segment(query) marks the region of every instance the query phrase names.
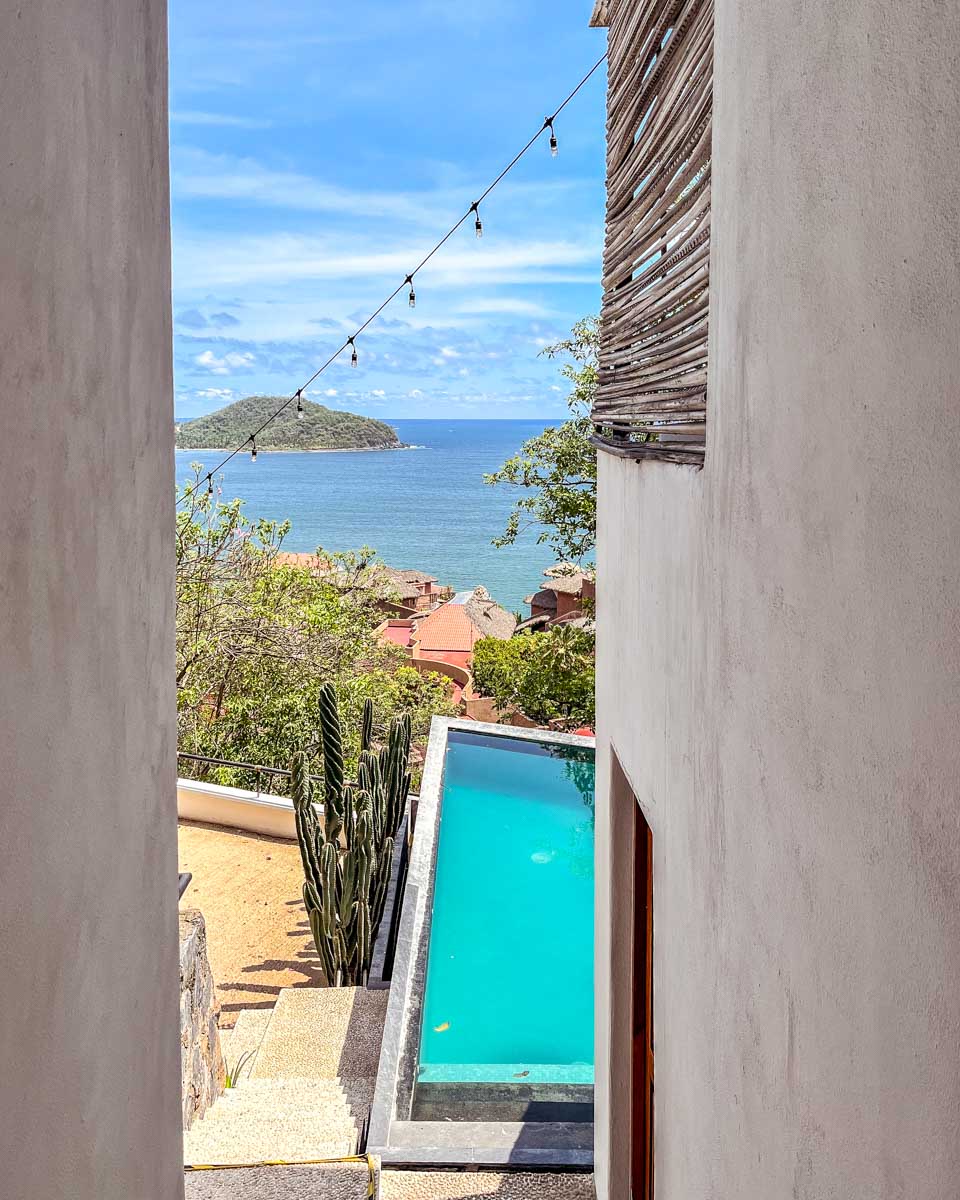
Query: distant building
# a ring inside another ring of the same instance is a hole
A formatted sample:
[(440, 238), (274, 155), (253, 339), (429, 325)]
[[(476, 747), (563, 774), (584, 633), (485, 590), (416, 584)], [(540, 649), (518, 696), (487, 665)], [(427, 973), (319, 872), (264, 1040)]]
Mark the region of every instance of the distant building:
[(481, 639), (491, 637), (507, 641), (518, 627), (515, 616), (496, 604), (484, 587), (459, 592), (425, 616), (385, 622), (377, 632), (381, 640), (406, 647), (414, 659), (429, 659), (468, 669), (472, 666), (474, 644)]
[[(391, 567), (375, 560), (370, 563), (367, 576), (352, 581), (358, 585), (384, 585), (384, 590), (391, 593), (397, 608), (385, 605), (391, 611), (408, 610), (412, 613), (428, 611), (454, 594), (452, 588), (439, 584), (437, 578), (421, 571)], [(333, 575), (330, 561), (313, 553), (279, 551), (276, 555), (276, 562), (286, 565), (309, 568), (319, 575)]]
[(418, 611), (426, 611), (452, 596), (452, 589), (438, 584), (437, 578), (415, 570), (399, 569), (387, 566), (385, 570), (391, 583), (396, 589), (399, 601), (404, 604)]
[(524, 602), (530, 606), (530, 615), (518, 628), (523, 629), (544, 628), (554, 624), (567, 622), (591, 616), (595, 591), (595, 576), (593, 571), (585, 571), (571, 564), (559, 563), (544, 571), (544, 583), (536, 593), (525, 598)]

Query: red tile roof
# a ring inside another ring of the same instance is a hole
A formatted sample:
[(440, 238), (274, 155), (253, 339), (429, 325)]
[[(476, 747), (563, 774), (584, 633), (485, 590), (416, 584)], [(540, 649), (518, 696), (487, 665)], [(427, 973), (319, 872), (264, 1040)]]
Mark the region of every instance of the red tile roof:
[(474, 644), (482, 635), (472, 621), (463, 605), (445, 604), (417, 623), (416, 638), (423, 653), (434, 651), (448, 651), (471, 652)]

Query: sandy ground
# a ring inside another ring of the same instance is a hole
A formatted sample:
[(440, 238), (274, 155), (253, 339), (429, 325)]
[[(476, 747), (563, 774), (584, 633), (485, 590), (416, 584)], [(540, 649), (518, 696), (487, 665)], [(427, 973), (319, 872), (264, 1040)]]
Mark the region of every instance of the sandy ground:
[(180, 908), (198, 908), (204, 915), (207, 930), (208, 952), (221, 1006), (220, 1028), (232, 1027), (241, 1008), (271, 1009), (281, 988), (322, 986), (322, 976), (300, 896), (303, 879), (299, 850), (296, 843), (181, 820), (179, 827), (179, 868), (194, 875)]

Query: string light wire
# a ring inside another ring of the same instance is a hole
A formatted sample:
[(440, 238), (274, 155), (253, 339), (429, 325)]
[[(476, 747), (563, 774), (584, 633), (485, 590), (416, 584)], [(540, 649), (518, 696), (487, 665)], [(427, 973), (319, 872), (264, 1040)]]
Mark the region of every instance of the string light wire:
[[(212, 494), (212, 478), (239, 454), (252, 445), (252, 459), (256, 458), (256, 438), (294, 402), (301, 403), (303, 394), (336, 360), (348, 347), (352, 348), (351, 365), (356, 367), (358, 358), (355, 342), (405, 288), (409, 287), (413, 296), (413, 279), (419, 273), (474, 214), (477, 237), (482, 236), (482, 225), (479, 213), (479, 206), (515, 167), (548, 129), (551, 136), (551, 150), (555, 141), (554, 124), (557, 118), (572, 101), (607, 59), (605, 52), (594, 64), (567, 95), (551, 116), (546, 117), (540, 127), (464, 213), (403, 280), (347, 339), (322, 363), (308, 380), (296, 391), (249, 436), (204, 477), (208, 485), (208, 494)], [(193, 489), (187, 489), (176, 504), (183, 504), (194, 495)]]

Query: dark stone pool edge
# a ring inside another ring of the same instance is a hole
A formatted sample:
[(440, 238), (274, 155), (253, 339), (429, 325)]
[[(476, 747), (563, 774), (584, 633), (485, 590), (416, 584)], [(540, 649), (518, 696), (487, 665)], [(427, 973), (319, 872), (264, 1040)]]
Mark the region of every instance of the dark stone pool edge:
[(595, 739), (549, 731), (531, 730), (435, 716), (432, 723), (421, 788), (416, 827), (396, 947), (393, 975), (366, 1149), (391, 1165), (469, 1165), (588, 1168), (593, 1166), (593, 1124), (583, 1122), (410, 1121), (419, 1045), (420, 1012), (424, 991), (443, 776), (448, 732), (454, 731), (578, 747), (593, 747)]

